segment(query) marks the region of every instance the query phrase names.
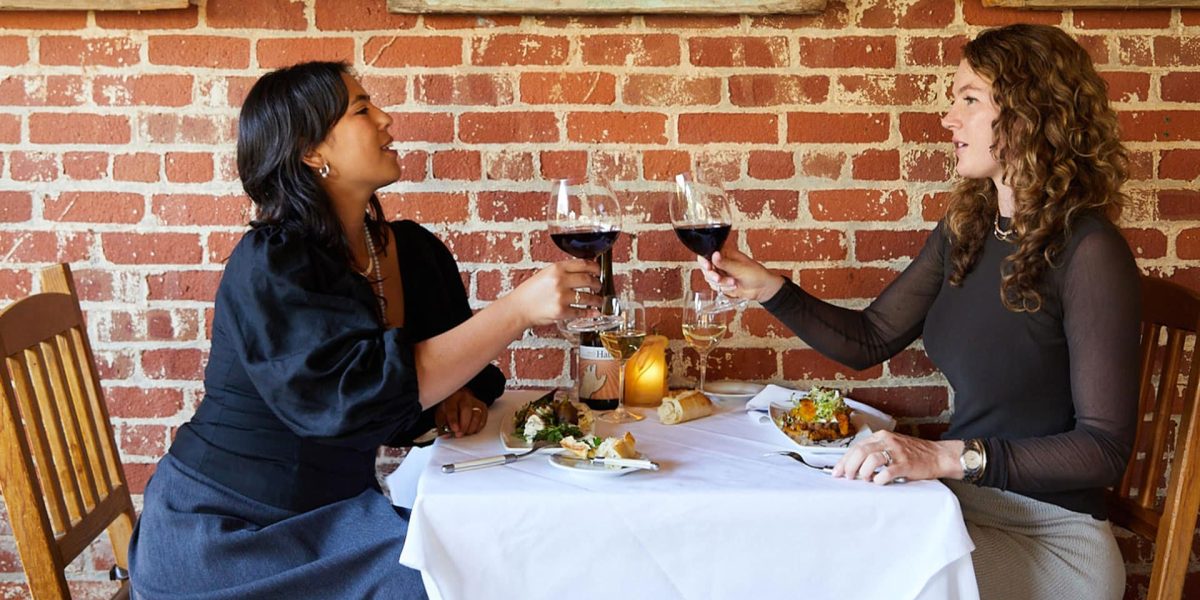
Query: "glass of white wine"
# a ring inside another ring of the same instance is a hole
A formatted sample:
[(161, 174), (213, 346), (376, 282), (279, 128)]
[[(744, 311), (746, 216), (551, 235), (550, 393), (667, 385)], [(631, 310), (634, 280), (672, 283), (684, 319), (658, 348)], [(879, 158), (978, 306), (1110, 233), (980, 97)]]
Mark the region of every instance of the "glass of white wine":
[(718, 345), (727, 332), (730, 310), (714, 310), (714, 306), (724, 301), (723, 297), (711, 290), (693, 290), (686, 294), (682, 325), (682, 332), (687, 344), (696, 350), (700, 356), (699, 367), (700, 375), (697, 390), (703, 392), (706, 378), (707, 359), (710, 351)]
[(624, 423), (643, 420), (644, 416), (626, 409), (624, 404), (625, 388), (624, 382), (626, 361), (641, 348), (647, 334), (644, 307), (633, 300), (631, 295), (625, 294), (611, 299), (612, 307), (611, 313), (616, 320), (617, 326), (600, 332), (600, 339), (606, 350), (620, 363), (619, 374), (618, 405), (616, 409), (598, 416), (599, 420), (609, 423)]

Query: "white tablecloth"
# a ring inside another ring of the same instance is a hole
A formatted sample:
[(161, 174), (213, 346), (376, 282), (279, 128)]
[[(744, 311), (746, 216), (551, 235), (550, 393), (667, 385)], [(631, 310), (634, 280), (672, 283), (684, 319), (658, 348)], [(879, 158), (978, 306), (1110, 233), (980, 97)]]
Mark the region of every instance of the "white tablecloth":
[(972, 549), (955, 496), (939, 482), (919, 482), (881, 487), (859, 481), (837, 480), (782, 457), (763, 457), (764, 452), (789, 445), (769, 424), (758, 424), (736, 409), (681, 425), (663, 426), (651, 410), (640, 424), (598, 425), (601, 436), (631, 430), (640, 451), (663, 466), (659, 472), (638, 471), (616, 478), (571, 473), (551, 466), (545, 455), (533, 455), (510, 465), (443, 475), (440, 465), (503, 453), (497, 425), (536, 394), (510, 391), (492, 409), (487, 429), (473, 437), (441, 440), (429, 448), (415, 450), (389, 482), (398, 498), (416, 488), (408, 536), (399, 562), (422, 571), (431, 597), (452, 600), (498, 598), (806, 598), (903, 600), (944, 598), (978, 600), (970, 553)]

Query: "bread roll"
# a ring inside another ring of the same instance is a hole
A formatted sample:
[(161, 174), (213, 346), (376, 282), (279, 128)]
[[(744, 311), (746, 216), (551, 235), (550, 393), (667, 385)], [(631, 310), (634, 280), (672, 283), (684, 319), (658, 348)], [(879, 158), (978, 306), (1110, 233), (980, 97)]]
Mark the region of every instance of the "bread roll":
[(596, 450), (596, 456), (604, 458), (637, 458), (638, 454), (635, 448), (635, 440), (631, 434), (627, 432), (620, 438), (611, 437), (604, 440)]
[(711, 415), (714, 410), (712, 402), (701, 392), (694, 390), (682, 391), (676, 395), (666, 397), (658, 409), (660, 420), (663, 424), (676, 424)]

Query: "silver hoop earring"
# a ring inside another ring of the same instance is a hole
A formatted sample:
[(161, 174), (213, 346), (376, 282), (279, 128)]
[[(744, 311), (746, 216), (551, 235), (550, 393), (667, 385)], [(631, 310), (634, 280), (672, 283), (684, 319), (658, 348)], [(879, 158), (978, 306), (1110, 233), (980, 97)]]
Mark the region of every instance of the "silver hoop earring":
[(330, 164), (326, 161), (318, 171), (319, 176), (322, 178), (327, 178), (330, 172)]

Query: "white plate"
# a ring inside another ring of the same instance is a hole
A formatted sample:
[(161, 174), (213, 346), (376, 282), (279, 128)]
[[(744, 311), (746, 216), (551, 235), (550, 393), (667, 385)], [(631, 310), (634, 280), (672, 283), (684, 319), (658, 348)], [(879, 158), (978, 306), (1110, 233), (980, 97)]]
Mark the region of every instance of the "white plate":
[[(513, 418), (518, 411), (514, 410), (506, 415), (500, 423), (499, 431), (499, 435), (502, 445), (506, 452), (519, 452), (528, 450), (533, 447), (533, 443), (527, 440), (522, 436), (517, 434), (514, 430)], [(561, 450), (560, 446), (553, 444), (538, 450), (537, 453), (542, 454), (554, 452)], [(594, 423), (592, 430), (582, 432), (586, 435), (594, 432)]]
[(755, 383), (736, 381), (718, 381), (714, 382), (707, 382), (703, 391), (706, 395), (719, 400), (733, 402), (739, 401), (743, 402), (748, 400), (756, 395), (764, 389), (765, 385)]
[(851, 422), (858, 427), (857, 435), (846, 438), (808, 444), (803, 444), (789, 435), (779, 426), (778, 418), (789, 411), (793, 404), (784, 402), (772, 402), (769, 407), (769, 420), (775, 430), (784, 438), (800, 449), (800, 453), (807, 459), (814, 458), (817, 466), (832, 465), (855, 441), (869, 436), (873, 431), (894, 429), (896, 422), (892, 417), (872, 407), (845, 397), (845, 404), (852, 410), (850, 418)]
[[(621, 476), (633, 471), (642, 470), (634, 467), (611, 467), (594, 464), (582, 459), (578, 459), (561, 452), (557, 452), (549, 456), (549, 462), (551, 466), (581, 475), (600, 477), (614, 477)], [(636, 458), (645, 458), (640, 453)]]

